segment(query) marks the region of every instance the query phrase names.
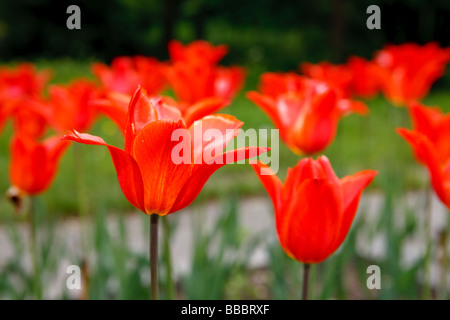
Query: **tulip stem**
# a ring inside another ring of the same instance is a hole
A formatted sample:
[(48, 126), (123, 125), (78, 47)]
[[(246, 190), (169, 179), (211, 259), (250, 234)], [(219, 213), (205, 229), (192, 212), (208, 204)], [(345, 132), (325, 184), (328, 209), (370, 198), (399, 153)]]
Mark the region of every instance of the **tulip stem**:
[(31, 257), (33, 268), (33, 286), (35, 297), (38, 301), (42, 299), (42, 295), (40, 273), (38, 259), (37, 245), (36, 224), (36, 201), (35, 197), (30, 197), (30, 207), (28, 219), (30, 235), (30, 249)]
[(150, 217), (150, 268), (151, 290), (151, 300), (159, 300), (158, 285), (158, 244), (158, 221), (159, 215), (155, 214), (151, 214)]
[(303, 279), (302, 298), (302, 300), (308, 300), (308, 286), (310, 270), (310, 264), (306, 264), (306, 263), (304, 264)]

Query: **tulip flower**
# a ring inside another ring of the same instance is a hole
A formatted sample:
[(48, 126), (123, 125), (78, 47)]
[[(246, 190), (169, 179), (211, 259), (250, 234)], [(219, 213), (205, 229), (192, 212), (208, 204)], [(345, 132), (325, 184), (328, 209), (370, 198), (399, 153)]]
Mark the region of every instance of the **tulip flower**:
[(11, 146), (10, 179), (12, 190), (17, 190), (15, 195), (20, 196), (24, 195), (31, 196), (39, 194), (43, 192), (49, 187), (55, 176), (60, 159), (68, 145), (67, 141), (61, 141), (60, 137), (56, 136), (49, 137), (43, 141), (37, 141), (28, 135), (23, 135), (17, 132), (12, 139)]
[[(153, 105), (143, 89), (139, 88), (130, 102), (125, 133), (125, 146), (124, 150), (107, 144), (99, 137), (73, 131), (63, 138), (81, 143), (106, 146), (109, 150), (118, 176), (119, 184), (125, 196), (132, 205), (151, 216), (151, 237), (150, 248), (151, 254), (152, 296), (155, 300), (158, 296), (156, 271), (157, 249), (157, 217), (166, 215), (182, 209), (189, 205), (197, 196), (211, 174), (227, 163), (246, 159), (266, 151), (266, 148), (243, 148), (221, 153), (230, 140), (236, 136), (243, 123), (231, 116), (225, 115), (208, 116), (194, 122), (190, 127), (186, 127), (179, 110), (162, 103)], [(213, 139), (204, 139), (205, 135), (213, 130), (221, 134)]]
[(340, 91), (342, 98), (346, 98), (350, 97), (350, 89), (352, 82), (353, 75), (350, 69), (345, 65), (335, 65), (325, 61), (317, 64), (308, 63), (304, 63), (300, 64), (300, 69), (303, 74), (308, 77), (314, 79), (319, 80), (326, 83), (330, 86)]
[(433, 188), (440, 200), (450, 209), (450, 114), (445, 115), (437, 108), (432, 108), (424, 106), (417, 102), (409, 103), (408, 109), (413, 123), (414, 130), (409, 130), (402, 128), (398, 128), (397, 131), (411, 146), (416, 158), (419, 162), (427, 167)]
[(305, 158), (299, 161), (297, 165), (288, 171), (284, 185), (268, 166), (260, 162), (252, 166), (266, 189), (273, 203), (277, 233), (281, 246), (290, 257), (304, 263), (321, 263), (337, 250), (347, 236), (356, 213), (362, 192), (376, 176), (377, 172), (372, 170), (366, 170), (338, 180), (326, 156), (321, 156), (316, 160)]
[(43, 138), (46, 133), (48, 127), (52, 122), (52, 107), (42, 99), (38, 98), (27, 98), (18, 100), (11, 104), (8, 104), (6, 113), (12, 118), (15, 132), (19, 132), (22, 136), (26, 135), (36, 140)]
[(9, 69), (7, 68), (0, 68), (0, 103), (6, 100), (13, 100), (23, 98), (40, 96), (44, 87), (50, 78), (50, 72), (45, 70), (38, 72), (32, 64), (27, 63), (23, 63), (14, 68)]
[(168, 48), (170, 57), (172, 62), (184, 62), (196, 64), (216, 65), (228, 52), (228, 47), (225, 45), (221, 45), (215, 46), (208, 42), (203, 40), (194, 41), (187, 45), (183, 45), (180, 41), (174, 40), (169, 42)]
[(111, 67), (101, 63), (94, 63), (92, 66), (92, 71), (97, 77), (101, 83), (107, 90), (132, 95), (136, 89), (139, 84), (146, 89), (149, 94), (154, 95), (158, 94), (163, 90), (166, 83), (161, 67), (161, 62), (160, 62), (154, 58), (142, 56), (126, 57), (118, 57), (112, 60)]
[(23, 63), (14, 68), (0, 68), (0, 128), (1, 128), (6, 119), (6, 118), (27, 106), (27, 99), (34, 99), (33, 105), (35, 101), (40, 98), (43, 88), (50, 78), (50, 72), (45, 70), (38, 72), (32, 64), (27, 63)]
[(372, 170), (367, 170), (339, 179), (335, 174), (328, 160), (324, 155), (315, 160), (304, 157), (293, 169), (289, 168), (284, 185), (268, 166), (260, 162), (252, 165), (270, 197), (274, 208), (276, 229), (281, 246), (288, 256), (304, 264), (305, 268), (303, 283), (303, 299), (307, 299), (309, 266), (324, 261), (339, 248), (345, 239), (350, 229), (356, 213), (362, 192), (376, 176), (377, 172)]
[(97, 115), (97, 111), (92, 103), (98, 96), (97, 87), (92, 83), (83, 79), (79, 79), (67, 86), (54, 85), (49, 88), (49, 93), (50, 97), (49, 102), (52, 108), (52, 115), (53, 125), (57, 131), (64, 132), (71, 129), (83, 131), (88, 129), (92, 124)]
[(390, 45), (386, 46), (376, 54), (374, 61), (378, 66), (378, 80), (382, 91), (386, 98), (395, 105), (402, 106), (414, 100), (418, 100), (426, 96), (433, 83), (445, 73), (446, 64), (450, 61), (450, 48), (442, 49), (435, 43), (429, 43), (423, 46), (412, 43), (408, 43), (400, 45)]
[(378, 75), (378, 67), (375, 63), (356, 56), (353, 56), (348, 59), (347, 64), (346, 64), (352, 75), (352, 79), (350, 84), (350, 88), (351, 94), (356, 96), (368, 98), (372, 97), (377, 94), (379, 90)]
[[(163, 103), (152, 104), (144, 90), (138, 89), (130, 102), (125, 133), (125, 151), (106, 144), (101, 138), (74, 131), (66, 135), (64, 139), (82, 143), (107, 146), (111, 154), (118, 176), (120, 186), (126, 197), (135, 207), (148, 214), (165, 215), (179, 210), (190, 204), (199, 193), (204, 184), (212, 173), (227, 163), (221, 161), (231, 154), (246, 158), (251, 154), (257, 155), (265, 149), (251, 148), (247, 150), (236, 150), (217, 155), (213, 158), (207, 158), (215, 164), (207, 164), (206, 160), (199, 163), (194, 161), (203, 155), (205, 151), (214, 146), (214, 141), (210, 144), (203, 144), (203, 148), (194, 147), (194, 131), (201, 127), (203, 131), (211, 128), (220, 130), (224, 135), (222, 141), (224, 147), (234, 137), (239, 133), (239, 128), (244, 124), (231, 116), (225, 115), (209, 116), (195, 122), (188, 128), (185, 124), (179, 110)], [(172, 158), (172, 149), (180, 143), (171, 139), (172, 135), (176, 129), (183, 129), (190, 134), (186, 138), (192, 142), (190, 153), (191, 157), (188, 163), (175, 164)], [(231, 130), (233, 135), (225, 135), (226, 130)]]
[(354, 112), (364, 115), (369, 111), (362, 102), (341, 98), (338, 90), (321, 81), (306, 78), (292, 73), (282, 74), (264, 73), (261, 78), (260, 93), (253, 91), (247, 93), (247, 97), (257, 105), (270, 117), (274, 124), (280, 131), (280, 137), (293, 152), (310, 154), (322, 151), (332, 142), (336, 134), (338, 122), (342, 117)]
[(227, 100), (231, 100), (242, 87), (245, 75), (243, 69), (239, 67), (232, 67), (228, 68), (217, 66), (218, 61), (227, 53), (227, 47), (222, 45), (215, 47), (204, 41), (196, 41), (188, 45), (184, 46), (176, 40), (169, 43), (169, 51), (171, 58), (171, 64), (164, 67), (164, 72), (170, 85), (181, 104), (190, 105), (194, 104), (204, 98), (218, 97)]

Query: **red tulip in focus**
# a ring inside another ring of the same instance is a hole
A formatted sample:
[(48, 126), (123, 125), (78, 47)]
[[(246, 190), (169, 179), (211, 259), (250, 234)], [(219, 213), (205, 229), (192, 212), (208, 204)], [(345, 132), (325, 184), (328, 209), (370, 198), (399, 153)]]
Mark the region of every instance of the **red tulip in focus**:
[(82, 131), (88, 130), (97, 115), (97, 112), (92, 102), (98, 97), (98, 92), (95, 84), (85, 80), (79, 79), (67, 86), (54, 85), (49, 88), (50, 100), (49, 102), (52, 108), (52, 117), (53, 125), (57, 131), (64, 132), (71, 129)]
[(242, 87), (245, 75), (243, 69), (239, 67), (230, 67), (228, 68), (217, 66), (218, 61), (227, 53), (227, 47), (223, 45), (215, 47), (209, 43), (201, 40), (192, 42), (191, 44), (184, 46), (179, 42), (175, 40), (169, 43), (169, 51), (171, 59), (170, 65), (165, 66), (165, 74), (169, 83), (178, 99), (181, 104), (190, 105), (194, 104), (204, 98), (218, 97), (227, 100), (231, 100)]
[[(188, 206), (197, 196), (211, 174), (227, 163), (230, 158), (236, 161), (247, 159), (268, 150), (264, 148), (249, 147), (226, 152), (222, 154), (215, 153), (218, 149), (222, 152), (228, 142), (236, 136), (243, 123), (228, 115), (220, 115), (208, 116), (194, 122), (190, 127), (186, 126), (178, 109), (162, 103), (153, 104), (146, 94), (144, 90), (139, 88), (131, 100), (128, 111), (125, 135), (125, 146), (124, 150), (108, 145), (99, 137), (74, 131), (63, 138), (86, 144), (104, 145), (108, 148), (116, 169), (120, 186), (128, 201), (142, 211), (148, 214), (167, 215)], [(211, 129), (221, 134), (220, 139), (197, 141), (203, 138), (203, 133)], [(181, 136), (183, 145), (187, 145), (188, 149), (179, 150)]]
[(328, 258), (332, 253), (336, 251), (346, 238), (357, 210), (360, 198), (363, 191), (376, 176), (377, 172), (372, 170), (367, 170), (339, 179), (335, 174), (328, 160), (324, 155), (315, 160), (304, 157), (293, 169), (289, 169), (284, 185), (268, 166), (260, 162), (252, 165), (272, 200), (275, 214), (276, 229), (281, 246), (290, 257), (306, 264), (319, 263)]
[(398, 128), (397, 131), (411, 146), (418, 161), (427, 167), (431, 180), (432, 185), (440, 200), (450, 209), (450, 118), (450, 114), (444, 115), (439, 109), (427, 107), (415, 102), (408, 105), (413, 124), (413, 130), (409, 130), (402, 128)]
[(338, 90), (321, 81), (310, 79), (291, 73), (284, 74), (264, 73), (261, 78), (260, 93), (254, 91), (248, 92), (247, 97), (257, 105), (270, 117), (274, 124), (280, 131), (280, 137), (294, 152), (311, 154), (322, 151), (332, 142), (335, 136), (340, 118), (353, 112), (365, 115), (368, 111), (367, 107), (361, 102), (341, 98)]
[(132, 57), (118, 57), (112, 60), (111, 67), (101, 63), (94, 63), (92, 66), (92, 71), (99, 79), (102, 85), (109, 91), (123, 93), (132, 95), (135, 91), (139, 84), (148, 91), (150, 95), (155, 95), (161, 92), (164, 88), (166, 82), (161, 67), (161, 62), (151, 57), (139, 56)]
[(379, 67), (378, 74), (378, 79), (382, 91), (386, 98), (396, 105), (404, 105), (411, 101), (420, 99), (427, 95), (433, 83), (444, 74), (446, 65), (450, 60), (450, 48), (442, 49), (435, 43), (429, 43), (423, 46), (412, 43), (407, 43), (400, 45), (389, 45), (385, 47), (377, 53), (374, 60)]

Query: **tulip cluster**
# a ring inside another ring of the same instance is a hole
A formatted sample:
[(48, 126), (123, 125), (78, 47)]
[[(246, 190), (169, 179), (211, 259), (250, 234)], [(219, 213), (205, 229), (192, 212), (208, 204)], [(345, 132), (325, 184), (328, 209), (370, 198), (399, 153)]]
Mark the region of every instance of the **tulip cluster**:
[[(52, 74), (46, 70), (38, 72), (32, 64), (23, 64), (13, 68), (0, 68), (0, 130), (7, 119), (12, 119), (14, 132), (11, 141), (10, 183), (9, 196), (14, 200), (44, 192), (51, 184), (62, 156), (72, 141), (84, 144), (105, 146), (109, 150), (123, 194), (132, 205), (153, 219), (176, 212), (190, 205), (213, 173), (226, 164), (250, 158), (270, 150), (253, 146), (224, 152), (225, 146), (238, 135), (243, 123), (231, 115), (215, 113), (230, 104), (244, 83), (245, 70), (238, 66), (224, 67), (218, 63), (228, 52), (226, 45), (215, 46), (205, 41), (194, 41), (186, 46), (175, 40), (168, 45), (170, 60), (163, 62), (147, 56), (117, 57), (110, 64), (94, 63), (90, 68), (97, 81), (78, 79), (68, 84), (48, 84)], [(427, 107), (416, 101), (426, 96), (431, 86), (444, 72), (446, 64), (450, 61), (450, 49), (442, 49), (433, 42), (423, 46), (413, 44), (389, 45), (377, 52), (371, 61), (353, 55), (345, 64), (335, 65), (328, 62), (299, 64), (300, 73), (294, 72), (280, 73), (268, 72), (261, 75), (258, 91), (247, 91), (247, 97), (265, 112), (279, 130), (281, 139), (297, 155), (321, 154), (335, 139), (339, 121), (352, 113), (367, 115), (370, 110), (365, 103), (354, 98), (369, 98), (380, 92), (395, 105), (407, 105), (413, 122), (414, 130), (399, 128), (398, 133), (410, 143), (419, 162), (427, 167), (435, 191), (444, 204), (450, 209), (450, 115), (445, 115), (437, 108)], [(281, 246), (290, 257), (307, 265), (322, 262), (335, 252), (345, 240), (354, 219), (363, 190), (370, 184), (377, 174), (375, 170), (366, 170), (338, 179), (328, 159), (323, 153), (317, 160), (305, 157), (288, 170), (284, 184), (262, 161), (251, 164), (273, 202), (275, 226)], [(124, 149), (107, 144), (102, 138), (87, 133), (101, 114), (113, 121), (124, 135)], [(156, 262), (152, 260), (152, 294), (158, 296), (154, 287)], [(208, 130), (218, 131), (219, 137), (208, 139)], [(152, 241), (151, 259), (156, 257)], [(165, 93), (172, 89), (172, 95)]]

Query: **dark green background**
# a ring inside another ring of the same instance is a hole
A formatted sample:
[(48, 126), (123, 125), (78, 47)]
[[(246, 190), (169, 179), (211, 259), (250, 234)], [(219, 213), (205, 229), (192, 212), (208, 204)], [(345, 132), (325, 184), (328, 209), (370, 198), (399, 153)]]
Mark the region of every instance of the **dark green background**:
[[(312, 61), (329, 60), (333, 62), (343, 62), (350, 53), (370, 58), (373, 52), (387, 43), (400, 43), (408, 41), (423, 43), (433, 40), (444, 46), (449, 46), (450, 27), (446, 20), (450, 15), (450, 2), (445, 0), (356, 0), (316, 0), (312, 1), (272, 0), (247, 1), (237, 0), (116, 0), (100, 1), (81, 0), (69, 1), (35, 0), (0, 1), (0, 59), (4, 61), (44, 58), (60, 58), (91, 59), (108, 61), (118, 55), (145, 54), (163, 59), (167, 57), (166, 42), (174, 38), (187, 42), (197, 39), (206, 39), (215, 43), (227, 43), (232, 49), (224, 62), (246, 65), (257, 63), (271, 70), (284, 70), (295, 69), (299, 61)], [(366, 29), (367, 7), (375, 3), (381, 8), (382, 30), (370, 30)], [(70, 30), (66, 29), (67, 7), (71, 4), (77, 4), (81, 9), (81, 30)]]

